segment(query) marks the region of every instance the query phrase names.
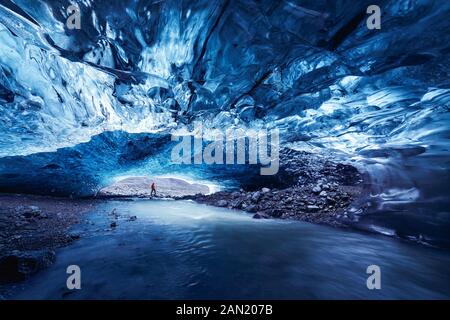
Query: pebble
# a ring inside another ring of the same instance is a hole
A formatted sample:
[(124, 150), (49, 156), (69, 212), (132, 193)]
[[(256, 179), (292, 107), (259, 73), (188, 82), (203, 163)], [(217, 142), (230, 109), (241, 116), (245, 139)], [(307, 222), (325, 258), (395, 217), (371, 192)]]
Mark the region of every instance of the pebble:
[(258, 202), (261, 196), (261, 194), (259, 191), (254, 193), (253, 192), (252, 199), (254, 202)]

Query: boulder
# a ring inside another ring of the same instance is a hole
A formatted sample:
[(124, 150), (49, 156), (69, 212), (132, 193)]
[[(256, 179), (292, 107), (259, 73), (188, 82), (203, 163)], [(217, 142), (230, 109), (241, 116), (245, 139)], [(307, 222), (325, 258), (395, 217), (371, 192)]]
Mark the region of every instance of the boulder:
[(27, 207), (22, 207), (18, 210), (24, 217), (28, 219), (28, 218), (39, 217), (43, 214), (41, 209), (39, 207), (35, 206), (29, 206)]
[(253, 217), (255, 219), (269, 219), (269, 215), (268, 217), (265, 213), (262, 212), (258, 212), (254, 214)]
[(260, 200), (261, 196), (261, 192), (258, 191), (253, 193), (251, 198), (253, 202), (257, 203)]
[(239, 209), (241, 206), (243, 202), (242, 200), (238, 199), (236, 200), (231, 203), (231, 207), (235, 209)]
[(14, 251), (0, 258), (0, 283), (14, 282), (21, 281), (26, 279), (40, 270), (49, 267), (55, 260), (55, 252), (50, 250), (45, 250), (41, 251), (34, 251), (26, 252)]

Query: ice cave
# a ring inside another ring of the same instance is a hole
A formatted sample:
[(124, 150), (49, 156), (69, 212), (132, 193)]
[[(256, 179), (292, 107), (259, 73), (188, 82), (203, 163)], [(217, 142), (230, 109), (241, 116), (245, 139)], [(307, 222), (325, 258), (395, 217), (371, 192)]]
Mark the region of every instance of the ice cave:
[[(222, 231), (221, 237), (211, 230), (211, 245), (235, 246), (233, 234), (253, 249), (272, 236), (278, 244), (289, 242), (286, 235), (297, 237), (296, 226), (288, 225), (284, 234), (261, 224), (261, 230), (244, 231), (254, 236), (254, 243), (239, 232), (246, 224), (300, 216), (299, 220), (329, 224), (327, 219), (318, 220), (313, 216), (334, 210), (333, 183), (325, 183), (327, 176), (341, 178), (336, 184), (361, 183), (358, 199), (347, 189), (353, 203), (342, 196), (335, 229), (313, 229), (315, 234), (351, 246), (358, 242), (332, 235), (340, 226), (373, 238), (381, 248), (384, 241), (395, 241), (420, 250), (445, 250), (435, 259), (441, 262), (434, 270), (442, 270), (450, 265), (450, 196), (450, 1), (431, 0), (94, 0), (0, 0), (0, 193), (7, 195), (26, 195), (79, 201), (95, 199), (118, 189), (118, 181), (132, 177), (147, 179), (179, 178), (202, 190), (202, 183), (209, 186), (208, 204), (213, 201), (219, 214), (187, 202), (186, 209), (201, 212), (197, 218)], [(214, 130), (278, 130), (282, 165), (275, 176), (261, 176), (259, 166), (197, 163), (186, 165), (170, 161), (175, 132), (194, 132), (199, 125), (207, 138), (201, 144), (214, 140)], [(231, 269), (234, 256), (227, 252), (220, 258), (222, 275), (213, 286), (208, 272), (212, 258), (202, 265), (200, 259), (190, 265), (193, 274), (186, 287), (148, 295), (136, 284), (118, 292), (126, 297), (174, 298), (235, 297), (226, 289), (235, 283), (224, 275)], [(301, 294), (291, 283), (285, 293), (261, 290), (249, 279), (249, 290), (236, 295), (245, 298), (339, 297), (339, 286), (331, 286), (325, 295), (309, 287)], [(165, 225), (179, 225), (189, 230), (194, 222), (179, 213), (175, 202), (148, 203), (153, 211), (169, 212), (163, 219)], [(414, 291), (433, 297), (450, 297), (449, 276), (435, 271), (436, 291)], [(261, 203), (271, 191), (288, 189), (272, 200), (290, 210), (270, 209), (270, 219), (251, 219), (265, 217)], [(368, 28), (368, 7), (375, 4), (381, 9), (379, 28)], [(56, 288), (42, 291), (43, 285), (33, 284), (26, 297), (39, 297), (39, 292), (47, 292), (52, 298), (61, 294)], [(107, 210), (124, 210), (136, 218), (128, 203), (112, 204), (103, 196)], [(385, 293), (390, 297), (409, 298), (407, 291), (414, 287), (395, 288)], [(233, 221), (226, 213), (229, 208), (250, 213), (249, 222), (240, 216)], [(318, 200), (295, 199), (306, 189)], [(272, 289), (285, 281), (279, 277), (268, 282)], [(348, 257), (342, 252), (332, 263), (338, 265)], [(349, 298), (365, 296), (366, 292), (355, 289)], [(137, 202), (132, 205), (138, 213), (146, 210)], [(246, 261), (236, 259), (236, 266), (249, 267)], [(273, 255), (279, 261), (289, 260), (279, 252)], [(176, 236), (179, 241), (190, 237), (180, 231)], [(177, 256), (167, 255), (170, 263), (178, 264)], [(229, 223), (237, 232), (228, 231), (221, 223)], [(203, 245), (201, 239), (191, 239), (196, 247)], [(253, 271), (249, 278), (257, 277), (259, 271)], [(120, 220), (113, 226), (119, 232)], [(242, 249), (242, 256), (253, 252)], [(4, 244), (5, 253), (12, 244)], [(231, 219), (219, 223), (214, 219)], [(159, 283), (157, 277), (147, 280)]]

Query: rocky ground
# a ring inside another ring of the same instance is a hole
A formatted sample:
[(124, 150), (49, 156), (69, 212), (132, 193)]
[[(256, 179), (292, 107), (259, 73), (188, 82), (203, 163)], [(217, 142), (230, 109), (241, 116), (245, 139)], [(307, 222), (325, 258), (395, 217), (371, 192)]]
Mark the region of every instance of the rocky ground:
[(55, 249), (70, 243), (80, 236), (70, 233), (70, 227), (80, 221), (82, 213), (89, 211), (96, 203), (89, 200), (77, 200), (36, 196), (0, 194), (0, 283), (14, 282), (26, 279), (33, 274), (53, 263), (55, 256)]
[(365, 189), (363, 176), (354, 166), (334, 162), (320, 156), (308, 153), (291, 150), (282, 150), (280, 157), (280, 173), (277, 181), (269, 181), (279, 186), (270, 188), (266, 187), (256, 190), (224, 191), (209, 195), (198, 195), (188, 198), (198, 202), (220, 207), (226, 207), (232, 209), (240, 209), (252, 213), (255, 219), (268, 218), (295, 219), (314, 223), (331, 225), (339, 227), (346, 226), (357, 219), (355, 213), (361, 210), (361, 205), (356, 209), (350, 205), (359, 201)]

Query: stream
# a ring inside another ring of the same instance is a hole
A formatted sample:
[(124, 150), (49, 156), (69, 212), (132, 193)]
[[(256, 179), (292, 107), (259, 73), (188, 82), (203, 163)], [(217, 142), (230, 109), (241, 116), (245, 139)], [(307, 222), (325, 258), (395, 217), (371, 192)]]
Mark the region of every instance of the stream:
[[(269, 220), (256, 220), (244, 212), (206, 206), (187, 201), (169, 201), (133, 200), (106, 202), (87, 215), (85, 220), (72, 231), (81, 234), (81, 239), (69, 246), (58, 250), (56, 263), (24, 283), (11, 289), (11, 298), (18, 299), (446, 299), (450, 298), (450, 255), (449, 251), (406, 242), (384, 236), (337, 229), (295, 221)], [(68, 265), (78, 265), (81, 270), (81, 290), (68, 290), (66, 286)], [(366, 272), (368, 265), (378, 265), (381, 271), (381, 290), (369, 290), (365, 282), (369, 276)], [(114, 210), (119, 214), (117, 219), (110, 213)], [(111, 222), (116, 222), (118, 227), (110, 228)]]

